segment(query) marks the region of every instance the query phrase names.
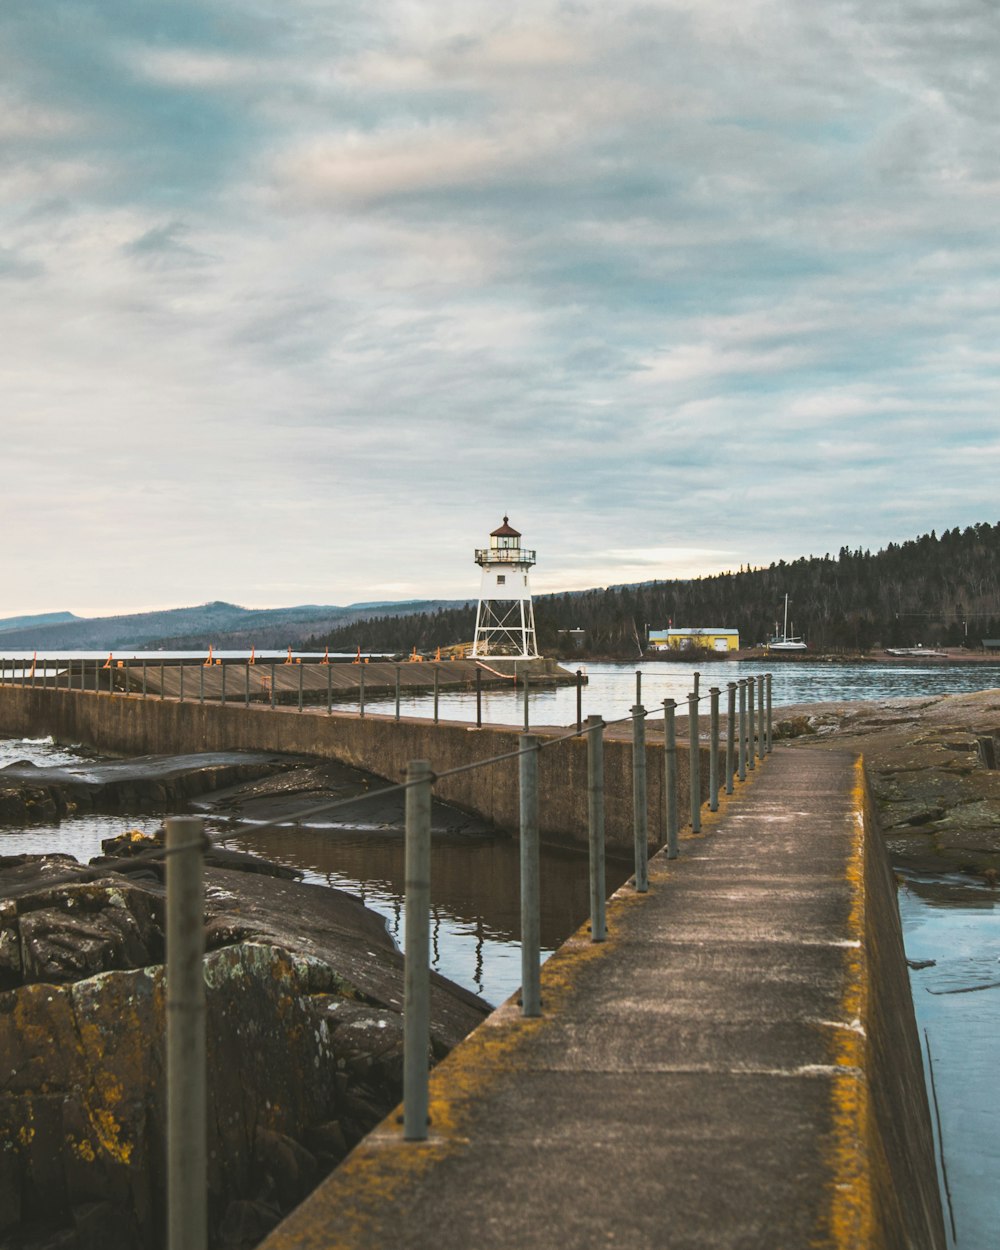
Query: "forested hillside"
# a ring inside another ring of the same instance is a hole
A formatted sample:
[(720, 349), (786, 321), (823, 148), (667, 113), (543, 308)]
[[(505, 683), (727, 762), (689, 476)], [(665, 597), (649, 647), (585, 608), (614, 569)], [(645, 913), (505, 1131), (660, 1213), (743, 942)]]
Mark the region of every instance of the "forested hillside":
[[(540, 650), (547, 654), (571, 654), (571, 645), (560, 630), (586, 629), (585, 651), (590, 654), (635, 656), (648, 628), (712, 626), (738, 628), (745, 647), (767, 640), (781, 623), (785, 593), (789, 596), (790, 630), (805, 637), (811, 650), (852, 652), (887, 646), (980, 644), (982, 637), (1000, 638), (1000, 525), (983, 524), (931, 534), (875, 552), (842, 548), (836, 556), (806, 557), (761, 568), (684, 581), (660, 581), (536, 597), (535, 608)], [(475, 604), (469, 607), (359, 622), (312, 640), (312, 644), (337, 649), (407, 651), (472, 640)]]

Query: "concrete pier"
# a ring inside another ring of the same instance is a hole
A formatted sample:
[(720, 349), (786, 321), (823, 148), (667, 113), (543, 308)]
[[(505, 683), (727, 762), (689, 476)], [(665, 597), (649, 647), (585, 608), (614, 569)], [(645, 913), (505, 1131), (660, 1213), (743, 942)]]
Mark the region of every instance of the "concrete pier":
[(510, 1000), (432, 1072), (429, 1141), (405, 1144), (396, 1116), (390, 1116), (263, 1245), (267, 1250), (369, 1250), (590, 1247), (798, 1250), (944, 1246), (930, 1127), (891, 874), (867, 805), (862, 769), (852, 753), (778, 750), (682, 844), (680, 860), (652, 859), (649, 894), (638, 895), (625, 886), (608, 903), (608, 941), (594, 946), (582, 930), (548, 961), (541, 976), (543, 1018), (526, 1020)]
[[(186, 754), (201, 751), (274, 751), (336, 760), (400, 782), (411, 759), (428, 759), (436, 774), (517, 751), (519, 731), (513, 728), (411, 718), (382, 715), (359, 717), (354, 710), (334, 711), (250, 703), (147, 698), (102, 692), (6, 685), (0, 687), (0, 734), (51, 735), (59, 742), (86, 744), (99, 752), (132, 756)], [(576, 736), (541, 753), (539, 772), (540, 832), (547, 839), (587, 844), (586, 742)], [(519, 816), (517, 759), (510, 759), (438, 779), (435, 796), (508, 829), (517, 829)], [(632, 750), (630, 738), (608, 735), (605, 747), (606, 836), (610, 847), (629, 852), (633, 844), (632, 799)], [(664, 841), (663, 741), (647, 741), (648, 827), (652, 847)], [(678, 751), (678, 802), (682, 812), (688, 803), (687, 752)], [(541, 739), (566, 735), (564, 728), (536, 731)], [(707, 795), (707, 760), (701, 772)]]

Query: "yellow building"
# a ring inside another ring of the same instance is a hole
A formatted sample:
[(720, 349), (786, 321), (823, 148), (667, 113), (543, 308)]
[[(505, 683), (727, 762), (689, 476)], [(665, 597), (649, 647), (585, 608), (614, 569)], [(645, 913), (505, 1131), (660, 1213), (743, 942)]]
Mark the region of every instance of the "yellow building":
[(701, 627), (699, 628), (670, 628), (662, 631), (650, 630), (648, 638), (650, 648), (655, 650), (688, 649), (697, 648), (719, 652), (739, 650), (739, 630), (731, 629)]

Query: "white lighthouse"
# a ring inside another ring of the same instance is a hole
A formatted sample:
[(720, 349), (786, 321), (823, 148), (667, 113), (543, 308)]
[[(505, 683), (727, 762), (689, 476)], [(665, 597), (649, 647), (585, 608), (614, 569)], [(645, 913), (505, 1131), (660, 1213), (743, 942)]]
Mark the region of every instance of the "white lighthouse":
[(535, 562), (535, 551), (521, 548), (521, 534), (509, 524), (508, 516), (504, 516), (502, 525), (491, 533), (489, 548), (475, 550), (475, 559), (482, 569), (481, 587), (472, 653), (477, 658), (493, 657), (538, 658), (538, 653), (528, 571)]

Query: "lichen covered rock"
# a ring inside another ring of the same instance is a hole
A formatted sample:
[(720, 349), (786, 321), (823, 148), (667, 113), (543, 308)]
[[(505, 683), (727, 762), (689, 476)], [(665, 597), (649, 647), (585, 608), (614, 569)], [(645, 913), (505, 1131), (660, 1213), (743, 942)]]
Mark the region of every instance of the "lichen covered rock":
[[(109, 875), (96, 882), (44, 883), (31, 890), (24, 863), (0, 872), (0, 965), (7, 989), (0, 994), (0, 1055), (5, 1069), (0, 1102), (0, 1246), (155, 1250), (164, 1244), (166, 1131), (164, 970), (162, 961), (162, 886)], [(207, 929), (217, 947), (205, 956), (210, 1244), (230, 1250), (253, 1246), (397, 1103), (402, 1092), (402, 962), (380, 920), (350, 896), (322, 888), (228, 870), (208, 870)], [(473, 997), (437, 978), (432, 997), (433, 1050), (442, 1055), (486, 1013)]]

